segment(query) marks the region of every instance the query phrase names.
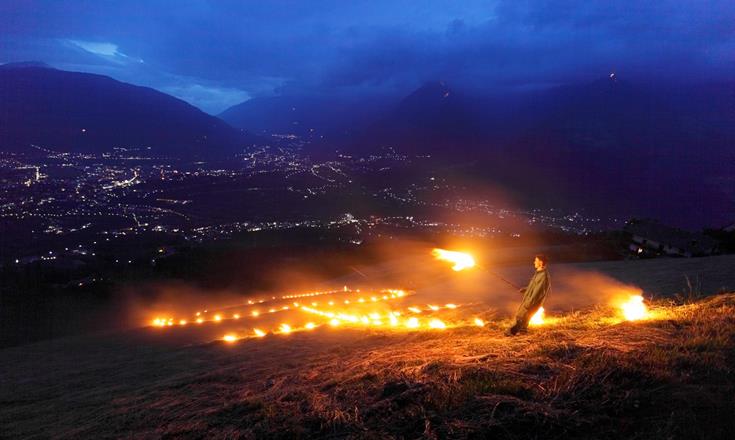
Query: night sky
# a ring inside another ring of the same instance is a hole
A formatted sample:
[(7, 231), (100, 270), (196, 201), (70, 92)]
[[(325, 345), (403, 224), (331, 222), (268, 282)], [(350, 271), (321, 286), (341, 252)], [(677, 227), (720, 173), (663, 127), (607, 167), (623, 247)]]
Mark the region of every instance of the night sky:
[(0, 62), (41, 61), (61, 69), (105, 74), (119, 80), (155, 88), (178, 97), (214, 115), (251, 97), (281, 94), (405, 94), (426, 81), (442, 79), (456, 86), (481, 89), (533, 89), (598, 78), (614, 71), (620, 77), (689, 82), (732, 80), (735, 76), (735, 4), (732, 0), (696, 1), (407, 1), (181, 1), (59, 1), (5, 0), (0, 3)]

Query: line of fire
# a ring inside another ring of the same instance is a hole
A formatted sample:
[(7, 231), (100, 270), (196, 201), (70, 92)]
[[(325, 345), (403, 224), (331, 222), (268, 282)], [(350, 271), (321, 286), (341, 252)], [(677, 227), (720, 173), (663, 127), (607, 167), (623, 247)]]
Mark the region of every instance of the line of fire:
[[(485, 327), (489, 321), (472, 312), (472, 304), (465, 304), (448, 302), (443, 304), (422, 302), (420, 293), (400, 288), (368, 289), (353, 289), (345, 285), (340, 289), (287, 294), (247, 300), (240, 304), (204, 308), (182, 316), (160, 312), (148, 322), (153, 328), (164, 328), (229, 324), (233, 329), (222, 335), (221, 340), (231, 344), (244, 339), (263, 338), (270, 334), (284, 335), (326, 327), (333, 330), (344, 329), (381, 329), (389, 331), (436, 331), (465, 326)], [(661, 314), (649, 308), (641, 294), (621, 291), (609, 305), (612, 314), (603, 323), (612, 325), (625, 321), (635, 321), (661, 318)], [(436, 248), (431, 251), (433, 258), (447, 263), (455, 273), (473, 270), (485, 270), (510, 284), (501, 276), (480, 267), (470, 253)], [(532, 327), (551, 326), (563, 319), (564, 315), (548, 315), (542, 304), (531, 316), (528, 323)]]

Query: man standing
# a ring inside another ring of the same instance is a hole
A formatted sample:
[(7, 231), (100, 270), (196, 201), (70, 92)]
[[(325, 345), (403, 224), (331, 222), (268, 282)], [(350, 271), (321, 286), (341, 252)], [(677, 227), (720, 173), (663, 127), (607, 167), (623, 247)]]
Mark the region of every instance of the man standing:
[(527, 287), (519, 290), (523, 295), (523, 299), (516, 313), (514, 324), (506, 330), (505, 334), (509, 336), (515, 335), (520, 332), (526, 332), (529, 320), (538, 310), (542, 305), (550, 288), (550, 280), (548, 272), (546, 268), (547, 259), (545, 255), (540, 254), (535, 256), (534, 261), (534, 266), (536, 270)]

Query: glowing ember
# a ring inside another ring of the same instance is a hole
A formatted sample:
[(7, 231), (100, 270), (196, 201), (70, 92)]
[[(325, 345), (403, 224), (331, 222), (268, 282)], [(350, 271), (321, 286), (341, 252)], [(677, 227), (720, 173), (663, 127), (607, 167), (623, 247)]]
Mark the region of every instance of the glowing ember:
[(228, 334), (223, 337), (223, 339), (224, 341), (230, 343), (234, 342), (238, 340), (237, 336), (233, 334)]
[(486, 324), (485, 323), (482, 319), (476, 318), (474, 320), (475, 325), (480, 326), (478, 327), (482, 327)]
[(259, 316), (259, 312), (257, 311), (252, 311), (251, 315), (254, 317), (258, 317)]
[(334, 327), (339, 326), (341, 322), (341, 321), (335, 318), (330, 320), (330, 325)]
[(436, 311), (439, 310), (439, 307), (435, 305), (428, 305), (428, 306), (432, 311)]
[(312, 322), (310, 322), (305, 325), (306, 330), (307, 329), (310, 330), (315, 328), (317, 326)]
[(409, 328), (418, 328), (420, 324), (418, 318), (413, 317), (406, 320), (405, 326)]
[(531, 325), (540, 325), (544, 324), (544, 312), (545, 312), (543, 307), (540, 307), (537, 312), (533, 315), (529, 321), (530, 326)]
[(204, 322), (203, 318), (199, 317), (201, 318), (197, 318), (196, 321), (197, 324), (202, 324)]
[(216, 322), (220, 322), (222, 319), (221, 315), (218, 314), (214, 316), (215, 323)]
[(179, 321), (179, 325), (182, 325), (183, 326), (187, 324), (187, 320), (182, 319), (182, 320)]
[(281, 324), (280, 328), (279, 326), (279, 331), (282, 333), (287, 334), (291, 332), (292, 330), (292, 328), (287, 324)]
[(240, 314), (234, 314), (233, 317), (233, 319), (237, 320), (240, 319)]
[(254, 328), (254, 333), (256, 337), (263, 337), (267, 334), (265, 332), (261, 330), (256, 328), (255, 330)]
[(623, 315), (626, 320), (631, 321), (641, 320), (648, 317), (648, 311), (646, 306), (644, 302), (644, 298), (639, 295), (633, 295), (624, 303), (620, 305)]
[(438, 329), (442, 329), (446, 328), (446, 326), (441, 320), (437, 319), (432, 319), (429, 323), (429, 327), (431, 328)]
[(420, 309), (416, 307), (409, 307), (408, 310), (414, 313), (421, 313), (421, 309)]
[(436, 259), (453, 263), (452, 269), (455, 271), (461, 271), (475, 266), (475, 260), (470, 254), (436, 248), (432, 250), (432, 254)]
[(449, 303), (451, 304), (446, 304), (445, 307), (451, 309), (456, 309), (457, 307), (457, 305), (453, 304)]

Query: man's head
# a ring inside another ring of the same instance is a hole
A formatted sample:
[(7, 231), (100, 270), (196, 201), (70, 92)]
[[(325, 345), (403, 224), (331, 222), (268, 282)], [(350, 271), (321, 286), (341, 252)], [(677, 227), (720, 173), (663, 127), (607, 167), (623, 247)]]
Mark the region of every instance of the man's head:
[(534, 259), (534, 266), (536, 270), (540, 270), (546, 267), (547, 261), (547, 257), (543, 254), (537, 254)]

